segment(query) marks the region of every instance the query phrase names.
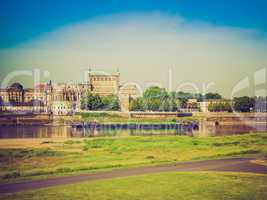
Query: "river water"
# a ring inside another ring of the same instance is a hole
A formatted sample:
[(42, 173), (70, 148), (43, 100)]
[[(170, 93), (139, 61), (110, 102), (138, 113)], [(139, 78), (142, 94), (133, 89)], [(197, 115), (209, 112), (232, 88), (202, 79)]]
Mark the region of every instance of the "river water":
[(82, 137), (113, 136), (128, 136), (133, 135), (131, 136), (144, 135), (183, 135), (190, 134), (190, 132), (179, 128), (147, 128), (139, 127), (141, 128), (106, 128), (100, 129), (102, 128), (93, 129), (89, 127), (74, 127), (67, 125), (59, 125), (55, 126), (49, 125), (44, 126), (34, 125), (22, 125), (18, 126), (0, 126), (0, 139), (9, 138), (78, 138)]
[[(200, 132), (198, 130), (192, 129), (190, 127), (177, 124), (173, 125), (142, 125), (144, 126), (136, 125), (134, 126), (125, 124), (126, 125), (97, 127), (93, 129), (87, 126), (81, 126), (59, 125), (30, 125), (8, 126), (0, 126), (0, 139), (9, 138), (77, 138), (86, 137), (109, 136), (134, 136), (141, 135), (139, 136), (154, 135), (196, 135)], [(210, 132), (205, 135), (212, 136), (219, 136), (237, 134), (256, 132), (267, 132), (266, 123), (261, 125), (254, 126), (240, 125), (222, 125), (215, 127), (210, 128), (206, 128)]]

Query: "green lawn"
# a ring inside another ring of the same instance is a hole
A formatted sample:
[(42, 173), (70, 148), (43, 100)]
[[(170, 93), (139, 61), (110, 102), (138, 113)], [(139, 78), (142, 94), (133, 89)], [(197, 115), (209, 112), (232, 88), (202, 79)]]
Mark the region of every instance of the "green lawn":
[[(194, 160), (219, 158), (233, 156), (246, 156), (250, 154), (267, 154), (267, 135), (262, 133), (257, 134), (251, 134), (230, 136), (218, 137), (209, 137), (203, 138), (199, 137), (179, 136), (140, 136), (92, 138), (76, 140), (60, 141), (49, 140), (38, 143), (35, 147), (27, 148), (11, 148), (0, 143), (0, 182), (13, 182), (19, 180), (42, 178), (44, 176), (50, 176), (61, 175), (71, 173), (79, 173), (90, 172), (100, 170), (108, 170), (116, 168), (123, 168), (143, 166)], [(19, 140), (19, 142), (26, 143), (28, 140)]]
[(106, 123), (110, 124), (115, 123), (143, 123), (156, 124), (161, 123), (166, 124), (177, 123), (175, 122), (179, 119), (175, 117), (170, 117), (166, 119), (163, 120), (159, 118), (133, 118), (123, 117), (115, 113), (101, 112), (102, 113), (93, 112), (91, 113), (77, 113), (76, 116), (81, 116), (82, 121), (93, 122), (91, 121), (96, 121), (99, 123)]
[(164, 173), (123, 178), (119, 178), (108, 180), (104, 180), (93, 182), (86, 182), (77, 184), (61, 186), (27, 192), (4, 196), (1, 198), (6, 200), (13, 199), (21, 200), (32, 199), (53, 200), (51, 199), (64, 200), (68, 199), (93, 200), (168, 200), (263, 200), (267, 199), (267, 175), (228, 173), (198, 172), (191, 172), (181, 173), (175, 172), (169, 173)]

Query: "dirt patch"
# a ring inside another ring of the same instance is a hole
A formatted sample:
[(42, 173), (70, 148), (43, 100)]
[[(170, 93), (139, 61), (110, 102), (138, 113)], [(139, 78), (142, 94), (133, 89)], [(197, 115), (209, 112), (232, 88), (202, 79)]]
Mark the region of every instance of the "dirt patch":
[[(68, 141), (71, 139), (67, 138), (52, 138), (40, 139), (38, 138), (34, 139), (30, 138), (32, 139), (1, 139), (0, 142), (0, 149), (21, 149), (25, 148), (29, 149), (34, 148), (50, 148), (55, 146), (59, 144), (63, 144), (63, 143)], [(70, 140), (74, 141), (81, 141), (84, 139), (82, 138), (73, 138)]]
[(259, 159), (255, 160), (252, 160), (251, 163), (260, 165), (267, 166), (267, 159)]

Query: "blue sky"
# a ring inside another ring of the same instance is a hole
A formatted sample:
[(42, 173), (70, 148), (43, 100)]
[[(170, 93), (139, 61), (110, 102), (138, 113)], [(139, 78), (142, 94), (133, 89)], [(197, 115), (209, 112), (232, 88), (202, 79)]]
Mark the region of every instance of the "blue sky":
[(89, 20), (93, 18), (109, 14), (136, 12), (144, 12), (158, 11), (170, 14), (176, 14), (180, 15), (188, 20), (197, 20), (202, 21), (220, 26), (226, 26), (256, 29), (266, 34), (267, 32), (267, 11), (266, 13), (267, 4), (267, 0), (166, 0), (162, 1), (156, 0), (77, 0), (18, 0), (1, 0), (0, 11), (0, 48), (11, 47), (23, 42), (28, 41), (45, 33), (50, 32), (60, 27), (75, 23)]
[[(50, 80), (57, 82), (86, 82), (88, 68), (110, 72), (120, 70), (122, 83), (134, 82), (144, 89), (149, 86), (156, 85), (173, 90), (188, 90), (184, 86), (191, 88), (194, 92), (201, 93), (206, 92), (204, 85), (209, 87), (207, 91), (216, 91), (229, 98), (234, 91), (241, 90), (242, 94), (255, 95), (260, 86), (254, 85), (259, 82), (266, 92), (267, 62), (267, 0), (134, 0), (98, 0), (94, 1), (70, 0), (0, 0), (0, 82), (8, 85), (15, 81), (19, 81), (23, 84), (30, 87), (34, 84), (32, 76), (27, 76), (21, 73), (31, 74), (34, 68), (42, 71), (41, 81), (46, 82)], [(241, 80), (246, 80), (246, 89), (242, 89), (239, 84)], [(265, 85), (260, 82), (255, 79), (265, 80)]]

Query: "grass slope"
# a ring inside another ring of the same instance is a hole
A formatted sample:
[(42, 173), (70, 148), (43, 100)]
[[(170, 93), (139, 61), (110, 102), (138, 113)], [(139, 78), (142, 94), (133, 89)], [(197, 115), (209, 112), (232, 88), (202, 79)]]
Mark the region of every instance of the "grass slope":
[[(40, 176), (51, 176), (60, 175), (68, 173), (74, 173), (89, 172), (97, 170), (107, 170), (115, 168), (123, 168), (176, 162), (194, 160), (217, 158), (229, 156), (239, 156), (258, 153), (267, 154), (267, 134), (253, 134), (217, 137), (211, 137), (203, 138), (183, 136), (157, 136), (123, 137), (98, 138), (62, 141), (52, 140), (39, 142), (38, 146), (33, 144), (31, 148), (12, 148), (7, 144), (0, 142), (0, 182), (12, 182), (21, 179), (25, 179), (40, 178)], [(26, 140), (18, 140), (18, 143), (26, 143)], [(16, 147), (21, 146), (17, 143)]]
[(3, 196), (2, 199), (8, 200), (12, 199), (16, 200), (37, 199), (47, 200), (54, 199), (63, 200), (67, 199), (96, 200), (117, 200), (121, 199), (126, 200), (139, 200), (143, 199), (150, 200), (220, 200), (263, 200), (267, 199), (267, 176), (250, 174), (201, 172), (195, 173), (191, 172), (183, 173), (171, 172), (173, 173), (165, 173), (122, 178), (92, 182), (87, 182), (71, 185), (62, 186), (15, 194), (17, 195), (11, 195)]

